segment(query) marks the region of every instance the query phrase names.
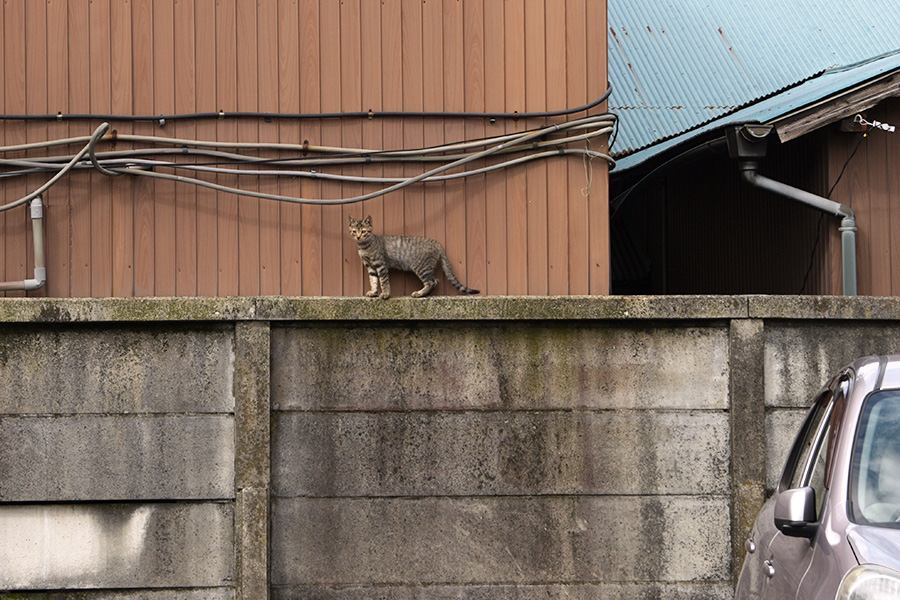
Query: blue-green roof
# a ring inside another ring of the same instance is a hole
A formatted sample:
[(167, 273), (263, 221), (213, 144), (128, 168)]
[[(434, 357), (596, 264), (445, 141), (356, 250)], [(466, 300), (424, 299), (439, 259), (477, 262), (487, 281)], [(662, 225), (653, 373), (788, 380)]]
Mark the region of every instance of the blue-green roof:
[(609, 108), (619, 116), (619, 131), (612, 149), (619, 170), (630, 168), (701, 133), (734, 122), (766, 122), (892, 70), (900, 69), (900, 11), (894, 1), (780, 0), (727, 0), (709, 1), (609, 0), (609, 73), (613, 88)]

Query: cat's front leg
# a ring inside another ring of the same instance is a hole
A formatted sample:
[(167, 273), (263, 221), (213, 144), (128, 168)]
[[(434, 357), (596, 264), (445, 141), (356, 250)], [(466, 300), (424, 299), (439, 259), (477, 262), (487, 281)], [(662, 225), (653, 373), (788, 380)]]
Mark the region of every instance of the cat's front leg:
[(375, 297), (378, 293), (378, 287), (379, 279), (375, 270), (370, 268), (368, 271), (370, 287), (370, 290), (364, 294), (368, 297)]
[(387, 267), (382, 267), (378, 269), (378, 279), (380, 283), (382, 291), (379, 298), (385, 299), (390, 298), (391, 290), (389, 278), (389, 272)]

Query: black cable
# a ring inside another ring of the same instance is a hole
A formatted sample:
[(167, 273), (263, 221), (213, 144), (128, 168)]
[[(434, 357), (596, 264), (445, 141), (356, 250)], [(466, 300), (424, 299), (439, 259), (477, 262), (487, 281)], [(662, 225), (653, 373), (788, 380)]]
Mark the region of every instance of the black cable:
[[(808, 267), (799, 293), (802, 295), (804, 292), (812, 269), (814, 265), (816, 251), (821, 235), (822, 223), (825, 213), (821, 211), (816, 229), (816, 236), (812, 250)], [(831, 195), (843, 176), (846, 169), (850, 162), (857, 152), (863, 141), (868, 139), (866, 131), (857, 143), (854, 149), (849, 156), (842, 167), (837, 178), (827, 193), (826, 198), (830, 199)]]
[(210, 112), (164, 115), (67, 114), (25, 115), (16, 115), (0, 114), (0, 120), (43, 121), (94, 120), (119, 121), (154, 121), (162, 124), (166, 121), (188, 119), (261, 118), (266, 120), (277, 119), (306, 119), (420, 117), (465, 118), (509, 119), (546, 118), (564, 116), (592, 109), (608, 99), (612, 91), (612, 86), (608, 85), (606, 92), (599, 98), (583, 106), (555, 111), (511, 113), (416, 111), (365, 111), (322, 113), (279, 113), (257, 112)]

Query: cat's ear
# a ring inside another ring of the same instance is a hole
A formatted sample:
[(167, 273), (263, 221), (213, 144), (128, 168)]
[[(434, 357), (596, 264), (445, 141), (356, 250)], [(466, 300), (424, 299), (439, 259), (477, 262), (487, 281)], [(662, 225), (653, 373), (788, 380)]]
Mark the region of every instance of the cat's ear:
[(367, 215), (364, 221), (364, 223), (368, 226), (372, 225), (371, 224), (371, 216), (369, 215)]
[(354, 220), (352, 216), (353, 215), (348, 215), (350, 225), (351, 224), (355, 221)]

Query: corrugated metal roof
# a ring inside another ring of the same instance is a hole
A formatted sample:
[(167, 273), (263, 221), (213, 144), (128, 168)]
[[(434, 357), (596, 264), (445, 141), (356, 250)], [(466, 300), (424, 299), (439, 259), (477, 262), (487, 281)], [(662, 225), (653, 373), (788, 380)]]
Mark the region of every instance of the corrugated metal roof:
[[(619, 131), (612, 149), (615, 157), (627, 156), (693, 130), (823, 74), (873, 59), (900, 49), (900, 13), (894, 0), (861, 1), (797, 0), (683, 0), (663, 2), (656, 0), (608, 0), (609, 72), (613, 88), (609, 108), (620, 116)], [(793, 108), (817, 99), (813, 94), (822, 92), (821, 86), (807, 88), (801, 98), (796, 95), (788, 102)], [(630, 159), (617, 167), (618, 171), (636, 162)], [(860, 75), (860, 69), (842, 69)]]

